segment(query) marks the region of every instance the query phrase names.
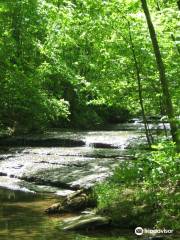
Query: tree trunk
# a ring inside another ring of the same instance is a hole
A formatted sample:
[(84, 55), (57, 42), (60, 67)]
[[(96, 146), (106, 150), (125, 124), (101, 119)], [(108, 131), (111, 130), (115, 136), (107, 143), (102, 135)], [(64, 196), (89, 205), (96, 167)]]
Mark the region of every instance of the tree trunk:
[(180, 0), (177, 1), (178, 8), (180, 11)]
[(162, 89), (163, 94), (163, 98), (165, 102), (166, 113), (168, 116), (169, 121), (170, 123), (172, 139), (176, 144), (178, 150), (180, 150), (180, 144), (178, 136), (178, 128), (177, 128), (174, 116), (174, 112), (172, 102), (168, 85), (168, 82), (166, 76), (165, 69), (161, 54), (158, 41), (157, 38), (154, 26), (152, 22), (148, 6), (146, 0), (141, 0), (143, 10), (146, 17), (147, 24), (148, 26), (151, 39), (156, 59), (157, 66), (159, 73), (159, 77)]
[(174, 43), (178, 53), (180, 54), (180, 48), (178, 44), (176, 43), (176, 39), (174, 35), (175, 34), (171, 34), (171, 37)]
[(149, 147), (151, 147), (152, 141), (152, 137), (150, 133), (146, 117), (144, 106), (142, 93), (141, 78), (140, 74), (140, 70), (136, 55), (135, 48), (133, 41), (131, 31), (130, 24), (128, 21), (129, 35), (130, 43), (132, 54), (133, 59), (134, 63), (134, 67), (136, 72), (136, 76), (138, 85), (139, 103), (140, 103), (142, 116), (145, 129), (145, 132), (147, 140)]

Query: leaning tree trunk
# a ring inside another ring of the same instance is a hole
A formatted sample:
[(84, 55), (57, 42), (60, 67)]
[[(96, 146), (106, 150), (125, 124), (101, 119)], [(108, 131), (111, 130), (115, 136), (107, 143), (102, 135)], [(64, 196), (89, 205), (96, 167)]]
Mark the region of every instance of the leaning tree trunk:
[(168, 85), (168, 82), (166, 76), (165, 69), (161, 54), (158, 41), (157, 38), (154, 26), (152, 22), (148, 6), (146, 0), (141, 0), (143, 10), (146, 17), (146, 19), (150, 35), (156, 59), (157, 66), (159, 73), (159, 77), (162, 89), (163, 95), (163, 96), (165, 103), (166, 113), (167, 113), (170, 124), (171, 129), (171, 133), (173, 141), (175, 142), (178, 150), (180, 150), (180, 143), (178, 137), (178, 129), (175, 122), (173, 106), (172, 102)]

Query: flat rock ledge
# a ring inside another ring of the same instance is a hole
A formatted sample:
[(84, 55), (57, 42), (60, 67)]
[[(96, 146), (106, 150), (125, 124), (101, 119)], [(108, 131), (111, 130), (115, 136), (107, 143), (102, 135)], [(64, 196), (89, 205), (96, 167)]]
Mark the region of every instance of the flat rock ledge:
[(0, 146), (17, 147), (19, 146), (24, 147), (60, 147), (58, 146), (65, 147), (76, 147), (85, 146), (85, 142), (83, 140), (79, 140), (62, 138), (49, 137), (45, 138), (46, 137), (41, 138), (25, 137), (8, 137), (4, 138), (0, 138)]
[(65, 230), (69, 231), (72, 230), (76, 230), (95, 229), (107, 226), (109, 226), (111, 221), (110, 220), (110, 219), (106, 217), (100, 216), (93, 214), (89, 214), (87, 215), (70, 218), (67, 219), (62, 222), (62, 229)]

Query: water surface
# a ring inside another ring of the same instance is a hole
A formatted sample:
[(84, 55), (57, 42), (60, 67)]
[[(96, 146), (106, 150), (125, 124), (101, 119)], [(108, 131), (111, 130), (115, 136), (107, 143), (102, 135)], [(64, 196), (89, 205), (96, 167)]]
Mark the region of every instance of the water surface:
[(133, 240), (133, 233), (124, 231), (122, 233), (115, 231), (111, 232), (103, 230), (98, 232), (90, 232), (82, 233), (68, 232), (61, 230), (60, 225), (60, 221), (65, 218), (70, 217), (70, 215), (66, 215), (62, 217), (56, 216), (49, 216), (44, 213), (44, 210), (53, 203), (57, 202), (57, 197), (53, 195), (42, 194), (38, 194), (26, 193), (18, 191), (14, 191), (5, 189), (0, 189), (0, 239), (3, 240), (116, 240)]

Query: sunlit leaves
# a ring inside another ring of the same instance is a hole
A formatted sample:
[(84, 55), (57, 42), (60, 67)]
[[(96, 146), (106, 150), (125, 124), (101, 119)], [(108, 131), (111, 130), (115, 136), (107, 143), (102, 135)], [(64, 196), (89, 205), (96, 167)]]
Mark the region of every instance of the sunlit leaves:
[[(139, 108), (136, 79), (129, 35), (129, 29), (132, 35), (138, 62), (141, 72), (141, 77), (145, 108), (149, 115), (160, 113), (159, 102), (161, 94), (151, 41), (139, 0), (121, 0), (105, 1), (79, 0), (75, 1), (67, 0), (18, 0), (11, 3), (4, 1), (0, 3), (0, 21), (1, 25), (0, 38), (0, 59), (1, 71), (0, 76), (2, 80), (0, 84), (1, 89), (12, 89), (9, 82), (18, 81), (15, 88), (11, 93), (17, 92), (17, 100), (21, 94), (18, 88), (19, 83), (28, 86), (35, 96), (34, 85), (37, 89), (37, 99), (41, 91), (44, 98), (39, 97), (39, 101), (49, 102), (44, 99), (52, 97), (52, 101), (56, 106), (52, 112), (57, 113), (57, 105), (64, 113), (64, 105), (58, 104), (59, 98), (69, 102), (70, 109), (76, 109), (80, 104), (84, 106), (105, 104), (111, 106), (125, 107), (135, 114), (139, 114)], [(157, 32), (173, 96), (173, 100), (176, 105), (176, 112), (178, 112), (178, 102), (179, 94), (178, 87), (180, 54), (178, 53), (179, 39), (179, 12), (175, 1), (159, 1), (159, 8), (156, 0), (150, 0), (149, 3), (152, 10), (152, 16)], [(1, 106), (9, 105), (4, 91), (2, 99), (5, 99)], [(32, 86), (28, 85), (29, 78)], [(29, 105), (29, 110), (34, 107)], [(25, 96), (21, 98), (25, 101)], [(8, 112), (8, 108), (4, 108)]]

